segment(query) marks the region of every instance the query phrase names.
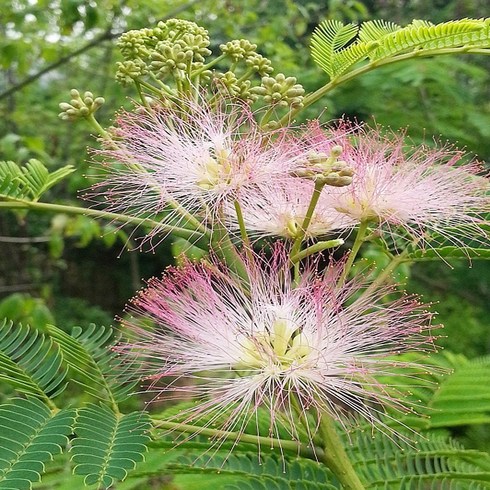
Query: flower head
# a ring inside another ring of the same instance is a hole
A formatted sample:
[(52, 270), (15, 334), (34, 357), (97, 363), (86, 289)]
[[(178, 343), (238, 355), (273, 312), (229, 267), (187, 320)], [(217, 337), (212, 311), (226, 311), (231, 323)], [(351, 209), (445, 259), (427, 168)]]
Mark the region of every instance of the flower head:
[(104, 199), (108, 210), (143, 217), (157, 216), (166, 223), (175, 223), (192, 214), (205, 224), (210, 224), (217, 215), (217, 211), (224, 202), (232, 201), (249, 189), (268, 181), (276, 175), (286, 172), (297, 151), (287, 140), (286, 132), (265, 133), (260, 130), (246, 106), (226, 104), (222, 101), (211, 106), (204, 103), (200, 105), (187, 101), (182, 109), (171, 107), (148, 110), (142, 108), (134, 113), (121, 112), (117, 122), (113, 140), (108, 142), (106, 148), (99, 152), (105, 161), (106, 174), (103, 180), (92, 188), (91, 196)]
[[(258, 407), (265, 407), (269, 414), (271, 436), (283, 423), (294, 439), (298, 437), (297, 416), (327, 413), (342, 421), (345, 408), (375, 423), (382, 404), (403, 408), (403, 403), (388, 394), (388, 389), (376, 380), (376, 374), (393, 374), (401, 364), (389, 357), (409, 348), (423, 350), (433, 339), (423, 333), (429, 326), (431, 315), (411, 296), (388, 302), (381, 301), (387, 292), (386, 288), (360, 293), (363, 287), (362, 281), (354, 280), (342, 286), (337, 285), (343, 264), (332, 264), (320, 276), (309, 266), (296, 287), (290, 276), (288, 258), (281, 248), (276, 248), (271, 261), (263, 264), (261, 257), (247, 264), (251, 289), (246, 291), (220, 264), (188, 264), (181, 268), (170, 269), (163, 279), (153, 279), (130, 306), (133, 317), (125, 325), (137, 336), (134, 342), (119, 346), (122, 352), (143, 358), (150, 378), (173, 377), (193, 380), (192, 386), (171, 382), (162, 393), (163, 398), (184, 392), (200, 398), (196, 406), (185, 412), (185, 423), (215, 424), (221, 420), (223, 430), (240, 432), (257, 414)], [(158, 325), (152, 331), (140, 326), (152, 319)], [(317, 426), (308, 427), (311, 438)]]
[[(464, 163), (460, 152), (444, 148), (435, 149), (423, 146), (407, 148), (403, 134), (385, 138), (377, 129), (364, 129), (358, 131), (354, 138), (341, 131), (339, 144), (343, 147), (342, 157), (353, 170), (352, 184), (342, 188), (331, 188), (326, 195), (330, 206), (358, 222), (371, 222), (388, 229), (394, 237), (402, 235), (401, 229), (412, 239), (428, 242), (431, 238), (430, 234), (458, 243), (467, 238), (477, 238), (484, 234), (478, 224), (482, 222), (484, 214), (490, 210), (490, 200), (488, 196), (488, 179), (481, 176), (481, 166), (474, 162)], [(323, 136), (317, 136), (317, 141)], [(331, 139), (330, 133), (326, 138)]]
[[(269, 235), (283, 237), (294, 240), (297, 236), (306, 217), (308, 208), (314, 192), (314, 181), (301, 178), (286, 176), (285, 178), (267, 185), (260, 186), (243, 196), (240, 203), (246, 227), (252, 236), (264, 237)], [(321, 198), (314, 210), (311, 221), (306, 232), (306, 237), (309, 238), (328, 235), (335, 230), (344, 230), (354, 225), (355, 221), (344, 214), (338, 212)], [(328, 192), (327, 188), (322, 192)]]

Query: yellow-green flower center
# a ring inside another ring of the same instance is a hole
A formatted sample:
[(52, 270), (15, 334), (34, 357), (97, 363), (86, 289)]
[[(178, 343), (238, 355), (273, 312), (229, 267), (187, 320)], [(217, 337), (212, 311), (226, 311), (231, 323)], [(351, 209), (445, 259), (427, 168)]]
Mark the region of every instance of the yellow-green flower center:
[(273, 324), (271, 329), (260, 333), (246, 339), (242, 342), (243, 352), (241, 358), (240, 367), (255, 368), (264, 368), (273, 366), (273, 365), (282, 369), (295, 365), (309, 355), (312, 350), (312, 346), (304, 334), (296, 327), (292, 328), (291, 323), (283, 319), (278, 319)]
[(223, 183), (228, 183), (232, 174), (231, 155), (231, 150), (224, 148), (215, 147), (209, 151), (208, 155), (198, 162), (199, 170), (197, 181), (197, 186), (205, 190), (210, 190), (214, 189)]

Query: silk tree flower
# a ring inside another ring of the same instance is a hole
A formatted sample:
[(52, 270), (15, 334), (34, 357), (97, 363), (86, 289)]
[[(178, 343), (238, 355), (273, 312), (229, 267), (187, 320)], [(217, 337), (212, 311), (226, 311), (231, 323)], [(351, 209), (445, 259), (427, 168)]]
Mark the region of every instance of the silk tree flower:
[[(283, 237), (294, 240), (302, 226), (314, 191), (314, 181), (290, 176), (286, 176), (268, 185), (263, 185), (252, 190), (243, 197), (240, 202), (246, 228), (251, 236), (262, 237), (270, 235)], [(312, 218), (307, 230), (306, 238), (311, 238), (328, 235), (337, 230), (345, 230), (354, 226), (356, 222), (344, 214), (336, 211), (330, 204), (321, 197), (315, 208)], [(329, 188), (325, 188), (322, 193), (327, 193)], [(233, 211), (229, 212), (233, 217)]]
[(139, 217), (151, 217), (156, 215), (169, 224), (179, 222), (182, 217), (179, 208), (198, 217), (200, 221), (207, 223), (216, 218), (217, 211), (224, 202), (231, 201), (255, 186), (268, 181), (276, 175), (287, 172), (298, 153), (295, 145), (288, 141), (287, 131), (261, 132), (246, 106), (225, 104), (222, 100), (211, 106), (202, 101), (200, 105), (186, 101), (181, 109), (167, 107), (151, 110), (140, 108), (134, 113), (124, 112), (119, 115), (113, 134), (113, 141), (107, 141), (106, 148), (98, 152), (103, 159), (106, 173), (104, 180), (95, 185), (88, 197), (104, 201), (107, 210)]
[[(403, 234), (401, 228), (413, 239), (422, 243), (430, 241), (432, 235), (438, 235), (455, 244), (464, 244), (464, 239), (481, 239), (485, 234), (478, 225), (482, 223), (485, 213), (490, 212), (490, 204), (488, 179), (482, 176), (482, 167), (476, 162), (464, 162), (462, 152), (446, 148), (431, 148), (424, 146), (407, 148), (403, 135), (382, 136), (379, 129), (358, 129), (356, 135), (348, 135), (343, 128), (337, 140), (343, 149), (342, 157), (354, 171), (352, 184), (342, 188), (331, 188), (327, 194), (329, 205), (339, 212), (345, 214), (357, 222), (368, 222), (377, 223), (395, 237)], [(317, 127), (316, 136), (310, 136), (320, 148), (321, 137), (332, 141), (332, 134), (322, 135)]]
[[(306, 437), (313, 438), (318, 425), (305, 413), (319, 415), (326, 412), (344, 424), (354, 412), (372, 423), (384, 427), (378, 419), (384, 405), (404, 410), (405, 402), (377, 380), (376, 375), (403, 376), (398, 370), (410, 367), (410, 377), (420, 366), (398, 362), (395, 355), (408, 349), (426, 351), (434, 340), (428, 333), (431, 315), (414, 297), (407, 296), (386, 302), (385, 297), (390, 288), (372, 288), (362, 295), (363, 279), (356, 278), (339, 287), (337, 283), (343, 263), (331, 264), (322, 274), (316, 273), (312, 263), (307, 266), (298, 285), (294, 286), (287, 257), (282, 248), (275, 247), (271, 261), (260, 257), (246, 262), (250, 280), (248, 293), (220, 263), (188, 263), (181, 268), (170, 268), (162, 279), (153, 278), (127, 309), (131, 315), (124, 323), (132, 341), (118, 347), (123, 356), (143, 362), (145, 375), (156, 383), (163, 378), (172, 379), (161, 392), (161, 399), (198, 397), (195, 405), (179, 414), (179, 422), (241, 433), (247, 424), (255, 421), (260, 406), (270, 415), (270, 435), (277, 434), (280, 428), (288, 430), (292, 438), (299, 438), (298, 415), (305, 415), (304, 420), (310, 421)], [(157, 325), (153, 330), (145, 327), (151, 321)]]

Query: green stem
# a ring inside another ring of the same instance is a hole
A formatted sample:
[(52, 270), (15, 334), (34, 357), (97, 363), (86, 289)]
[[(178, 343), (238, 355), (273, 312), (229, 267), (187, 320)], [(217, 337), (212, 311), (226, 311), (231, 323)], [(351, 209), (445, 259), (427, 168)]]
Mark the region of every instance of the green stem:
[(364, 490), (365, 488), (355, 471), (344, 448), (343, 443), (337, 433), (332, 420), (328, 415), (324, 414), (321, 419), (319, 428), (323, 441), (323, 445), (324, 451), (322, 459), (326, 466), (332, 470), (339, 480), (344, 490)]
[(127, 224), (131, 224), (159, 229), (166, 233), (171, 233), (175, 235), (191, 241), (196, 244), (204, 239), (205, 235), (193, 230), (164, 224), (148, 218), (141, 218), (129, 216), (121, 214), (74, 206), (19, 200), (13, 201), (0, 201), (0, 208), (11, 209), (25, 209), (37, 211), (43, 211), (87, 216), (121, 222)]
[(85, 118), (86, 120), (95, 131), (97, 133), (102, 137), (107, 140), (112, 141), (112, 139), (109, 135), (107, 131), (101, 126), (95, 118), (92, 112), (91, 114)]
[(361, 221), (359, 225), (356, 237), (354, 243), (350, 252), (342, 273), (339, 278), (338, 285), (341, 286), (345, 283), (351, 268), (364, 241), (364, 240), (368, 226), (368, 221)]
[(291, 257), (295, 256), (300, 251), (302, 243), (306, 235), (307, 231), (312, 219), (314, 211), (318, 202), (321, 192), (325, 184), (323, 181), (320, 180), (315, 182), (314, 190), (311, 199), (303, 222), (300, 229), (298, 231), (295, 241), (291, 250)]
[(241, 207), (238, 201), (235, 199), (234, 205), (238, 223), (239, 223), (240, 233), (242, 240), (244, 248), (250, 260), (253, 260), (252, 252), (253, 250), (250, 240), (248, 236)]
[(233, 441), (271, 447), (279, 447), (286, 451), (293, 452), (308, 459), (316, 459), (322, 455), (321, 449), (313, 449), (295, 441), (279, 439), (237, 432), (227, 431), (208, 428), (175, 422), (165, 421), (154, 419), (154, 424), (160, 428), (188, 434), (198, 434), (219, 439), (225, 439)]
[(264, 128), (265, 126), (268, 122), (275, 109), (275, 106), (272, 105), (264, 114), (259, 123), (260, 128)]
[(210, 236), (210, 230), (192, 214), (189, 212), (177, 202), (173, 200), (168, 200), (167, 204), (184, 218), (185, 222), (191, 225), (195, 231), (205, 236)]
[(137, 80), (135, 80), (134, 83), (137, 91), (142, 103), (146, 109), (150, 109), (150, 107), (146, 98), (143, 93), (141, 83)]
[(236, 274), (237, 277), (244, 281), (245, 288), (248, 288), (249, 280), (248, 273), (244, 263), (236, 248), (231, 240), (227, 230), (221, 223), (218, 217), (218, 222), (214, 225), (211, 242), (211, 247), (218, 257), (222, 259), (228, 266), (232, 272)]
[(204, 65), (197, 70), (196, 70), (192, 72), (192, 76), (199, 75), (205, 71), (211, 68), (222, 60), (226, 58), (228, 54), (221, 54), (205, 65)]
[(407, 260), (408, 251), (406, 248), (403, 252), (393, 258), (383, 270), (368, 287), (364, 290), (363, 294), (367, 294), (371, 292), (376, 289), (379, 285), (383, 284), (388, 277), (399, 265)]
[(301, 251), (290, 257), (291, 262), (294, 264), (313, 254), (323, 251), (327, 249), (336, 247), (340, 246), (344, 244), (344, 239), (334, 239), (327, 241), (320, 241), (309, 247)]

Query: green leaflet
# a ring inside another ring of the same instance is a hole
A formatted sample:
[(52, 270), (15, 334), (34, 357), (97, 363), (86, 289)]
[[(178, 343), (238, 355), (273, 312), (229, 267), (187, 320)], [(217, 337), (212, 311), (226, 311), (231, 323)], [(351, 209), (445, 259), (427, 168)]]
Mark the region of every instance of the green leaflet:
[(52, 325), (47, 326), (49, 333), (60, 346), (64, 359), (77, 374), (79, 379), (74, 380), (82, 385), (87, 392), (97, 399), (110, 401), (114, 408), (122, 400), (128, 397), (135, 385), (135, 366), (130, 363), (123, 365), (116, 354), (111, 348), (113, 344), (113, 329), (91, 324), (85, 331), (76, 326), (70, 335)]
[(76, 439), (72, 443), (72, 460), (75, 464), (74, 473), (80, 475), (85, 475), (85, 485), (97, 485), (97, 488), (107, 488), (111, 486), (114, 480), (121, 480), (125, 478), (129, 470), (133, 469), (138, 461), (142, 461), (149, 437), (147, 433), (150, 427), (149, 416), (143, 412), (137, 412), (122, 416), (118, 416), (106, 407), (94, 405), (90, 405), (79, 410), (75, 426)]
[[(346, 447), (358, 473), (368, 489), (398, 490), (403, 489), (425, 490), (429, 488), (461, 490), (485, 490), (490, 480), (490, 458), (488, 454), (474, 450), (467, 450), (449, 439), (444, 435), (427, 432), (420, 437), (415, 433), (403, 431), (403, 438), (392, 434), (388, 437), (380, 431), (361, 426), (347, 433), (342, 432)], [(170, 451), (161, 451), (152, 444), (146, 462), (138, 467), (120, 489), (144, 488), (144, 478), (156, 478), (160, 475), (173, 475), (172, 488), (185, 490), (222, 488), (227, 489), (266, 489), (270, 488), (316, 490), (341, 489), (335, 478), (324, 466), (311, 460), (285, 455), (276, 447), (276, 454), (262, 454), (238, 447), (205, 452), (205, 447), (198, 448), (192, 441), (183, 443)], [(170, 438), (164, 437), (162, 443), (166, 440), (171, 444)], [(138, 482), (139, 487), (132, 484), (133, 479)]]
[(424, 250), (416, 250), (407, 256), (407, 260), (426, 261), (445, 259), (490, 259), (490, 249), (486, 248), (457, 247), (455, 246), (445, 246), (438, 248), (432, 248)]
[(75, 414), (75, 410), (63, 410), (56, 413), (50, 411), (48, 407), (35, 399), (15, 399), (10, 403), (0, 406), (0, 490), (30, 490), (32, 482), (38, 481), (44, 470), (44, 463), (52, 459), (53, 455), (60, 453), (68, 441), (67, 435), (71, 434), (71, 428)]
[(451, 374), (440, 379), (438, 387), (429, 401), (430, 415), (429, 424), (431, 428), (460, 426), (486, 423), (490, 423), (490, 367), (490, 356), (473, 360), (467, 360), (460, 356), (451, 356), (451, 366), (454, 370)]
[(428, 488), (439, 488), (459, 490), (484, 490), (490, 481), (489, 463), (490, 457), (487, 453), (464, 449), (446, 437), (429, 433), (420, 438), (414, 433), (404, 433), (409, 442), (395, 436), (389, 438), (378, 432), (373, 433), (359, 430), (350, 435), (350, 445), (346, 439), (347, 449), (357, 472), (367, 484), (366, 488), (371, 489), (398, 490), (403, 489), (424, 490)]
[(20, 392), (32, 395), (43, 400), (48, 404), (52, 404), (50, 399), (61, 393), (66, 386), (64, 382), (67, 372), (67, 368), (63, 363), (61, 352), (57, 344), (50, 338), (27, 326), (17, 325), (4, 320), (0, 327), (0, 380), (9, 383)]
[[(462, 355), (457, 355), (446, 352), (437, 356), (432, 356), (424, 361), (428, 371), (424, 374), (414, 372), (412, 377), (406, 372), (407, 376), (395, 378), (386, 377), (382, 379), (383, 383), (396, 385), (397, 390), (404, 392), (409, 390), (412, 394), (411, 398), (416, 406), (417, 415), (413, 414), (403, 416), (394, 415), (410, 427), (419, 427), (427, 430), (471, 425), (485, 423), (490, 423), (490, 385), (488, 381), (490, 377), (490, 356), (473, 360), (469, 360)], [(398, 360), (409, 360), (417, 355), (407, 354)], [(417, 384), (414, 380), (415, 376), (421, 380)]]
[(40, 198), (42, 194), (63, 179), (72, 173), (75, 169), (70, 165), (61, 168), (51, 173), (48, 170), (41, 162), (35, 159), (30, 159), (26, 165), (22, 167), (11, 161), (4, 162), (0, 162), (0, 198), (26, 199), (36, 201)]
[(311, 51), (314, 61), (334, 80), (361, 61), (368, 61), (371, 67), (381, 64), (411, 57), (439, 54), (447, 54), (450, 50), (469, 51), (473, 49), (488, 49), (490, 46), (489, 19), (478, 20), (463, 19), (434, 25), (429, 22), (415, 20), (407, 26), (401, 28), (395, 24), (381, 20), (364, 22), (360, 27), (354, 24), (345, 25), (335, 20), (326, 20), (319, 25), (312, 36)]

